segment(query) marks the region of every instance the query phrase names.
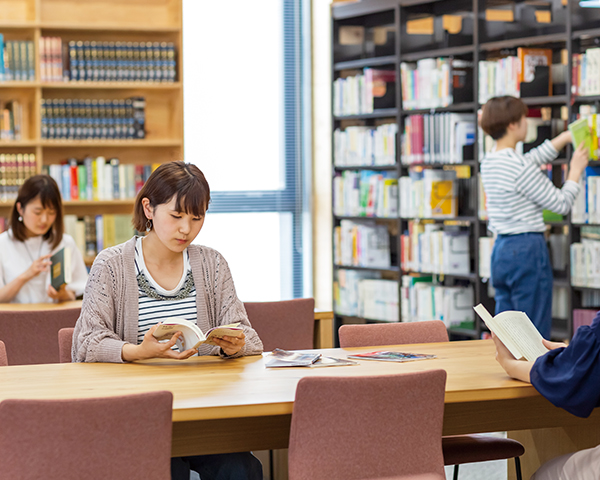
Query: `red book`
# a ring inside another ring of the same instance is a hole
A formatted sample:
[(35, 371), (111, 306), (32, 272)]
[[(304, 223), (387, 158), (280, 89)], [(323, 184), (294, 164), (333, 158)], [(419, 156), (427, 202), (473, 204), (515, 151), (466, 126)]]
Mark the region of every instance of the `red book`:
[(142, 165), (135, 165), (135, 171), (134, 175), (135, 181), (134, 180), (135, 186), (135, 188), (136, 196), (142, 188), (144, 183), (144, 166)]
[(71, 195), (71, 200), (79, 200), (78, 174), (77, 169), (77, 164), (76, 160), (72, 159), (69, 161), (70, 169), (70, 174), (71, 182), (70, 180), (71, 189), (70, 187)]

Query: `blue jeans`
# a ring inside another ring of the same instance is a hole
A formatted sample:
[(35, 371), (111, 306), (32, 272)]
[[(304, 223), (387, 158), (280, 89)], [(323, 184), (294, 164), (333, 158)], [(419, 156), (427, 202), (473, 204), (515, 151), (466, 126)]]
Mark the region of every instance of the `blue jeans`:
[(552, 318), (552, 299), (553, 275), (547, 246), (542, 233), (525, 233), (514, 235), (499, 235), (494, 245), (491, 263), (491, 278), (492, 284), (496, 291), (496, 314), (509, 310), (522, 311), (526, 313), (544, 338), (549, 339), (551, 330)]
[(220, 454), (210, 455), (202, 455), (186, 457), (177, 457), (171, 459), (171, 476), (172, 480), (189, 480), (191, 470), (196, 471), (200, 476), (201, 480), (263, 480), (263, 475), (261, 462), (249, 452), (243, 452), (239, 453)]

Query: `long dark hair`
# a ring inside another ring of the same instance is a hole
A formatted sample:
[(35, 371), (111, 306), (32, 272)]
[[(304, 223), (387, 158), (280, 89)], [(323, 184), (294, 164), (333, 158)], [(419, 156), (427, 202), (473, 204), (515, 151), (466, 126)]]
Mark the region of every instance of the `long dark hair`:
[(22, 209), (24, 209), (28, 203), (39, 196), (41, 203), (44, 208), (51, 208), (55, 210), (56, 214), (56, 218), (52, 226), (42, 237), (51, 243), (53, 249), (59, 245), (62, 239), (64, 231), (62, 199), (57, 185), (54, 179), (47, 175), (40, 175), (30, 176), (20, 188), (12, 210), (9, 222), (14, 238), (20, 241), (25, 241), (27, 237), (25, 225), (19, 219), (20, 214), (17, 209), (17, 203), (20, 203)]

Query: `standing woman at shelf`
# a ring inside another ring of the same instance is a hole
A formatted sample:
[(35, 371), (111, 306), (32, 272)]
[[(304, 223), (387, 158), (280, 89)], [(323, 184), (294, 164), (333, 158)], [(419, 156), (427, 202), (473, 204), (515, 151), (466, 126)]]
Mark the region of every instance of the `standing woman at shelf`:
[[(9, 219), (9, 229), (0, 235), (0, 303), (40, 303), (73, 300), (83, 292), (88, 276), (84, 262), (73, 238), (69, 235), (64, 233), (62, 199), (57, 185), (54, 179), (47, 175), (35, 175), (28, 178), (20, 188)], [(72, 282), (57, 291), (50, 285), (51, 256), (65, 247), (70, 251)]]
[(571, 159), (568, 177), (561, 189), (554, 186), (541, 167), (558, 157), (558, 152), (571, 142), (571, 134), (567, 131), (522, 155), (515, 151), (517, 143), (525, 141), (527, 130), (526, 116), (529, 108), (519, 99), (509, 96), (493, 97), (484, 105), (480, 123), (483, 130), (496, 141), (495, 149), (486, 155), (481, 164), (481, 176), (487, 200), (489, 228), (496, 236), (491, 262), (491, 282), (496, 291), (496, 314), (509, 310), (525, 311), (544, 338), (550, 338), (553, 276), (548, 250), (544, 237), (546, 228), (543, 218), (544, 208), (565, 216), (569, 212), (580, 190), (579, 180), (588, 163), (588, 152), (581, 144), (575, 151)]
[[(210, 200), (210, 189), (204, 175), (196, 166), (177, 161), (163, 164), (152, 173), (136, 197), (133, 222), (135, 229), (147, 232), (144, 237), (135, 236), (125, 243), (103, 250), (95, 259), (85, 291), (81, 312), (73, 336), (72, 359), (77, 362), (127, 362), (155, 358), (185, 359), (193, 355), (217, 355), (225, 359), (262, 353), (262, 342), (250, 324), (242, 302), (238, 299), (227, 262), (218, 252), (208, 247), (191, 244), (200, 232)], [(250, 452), (209, 455), (172, 458), (171, 468), (173, 480), (190, 480), (190, 470), (196, 470), (203, 480), (262, 480), (262, 465)], [(215, 339), (216, 347), (204, 344), (197, 349), (178, 351), (172, 349), (180, 332), (167, 341), (160, 342), (152, 335), (162, 321), (174, 315), (197, 324), (204, 333), (212, 327), (240, 322), (243, 329), (243, 336)]]

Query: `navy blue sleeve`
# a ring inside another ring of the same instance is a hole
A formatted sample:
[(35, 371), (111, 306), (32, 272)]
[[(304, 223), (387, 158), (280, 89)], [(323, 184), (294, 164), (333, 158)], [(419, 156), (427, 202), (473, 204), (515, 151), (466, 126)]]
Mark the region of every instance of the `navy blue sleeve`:
[(552, 350), (537, 359), (531, 369), (530, 378), (532, 384), (539, 392), (553, 404), (579, 417), (588, 417), (596, 406), (600, 406), (600, 313), (599, 311), (590, 326), (583, 326), (579, 328), (568, 347)]

